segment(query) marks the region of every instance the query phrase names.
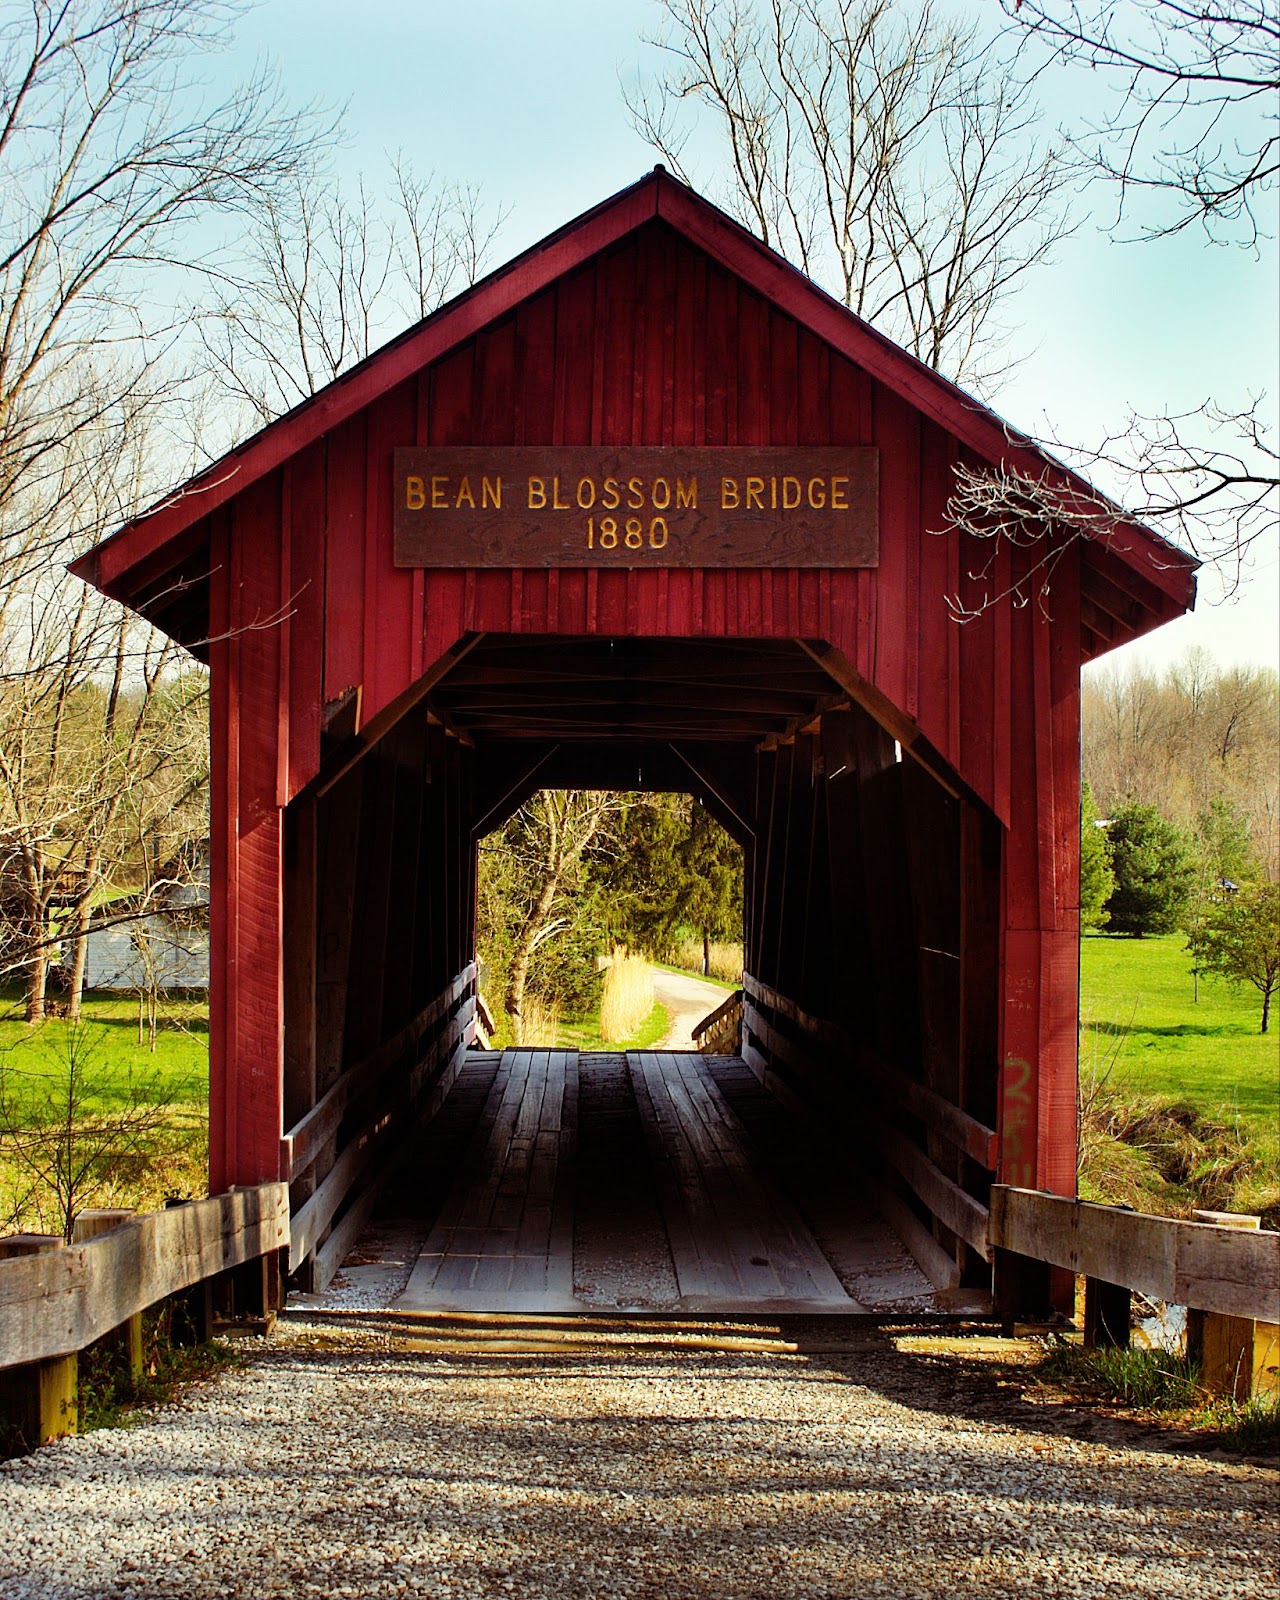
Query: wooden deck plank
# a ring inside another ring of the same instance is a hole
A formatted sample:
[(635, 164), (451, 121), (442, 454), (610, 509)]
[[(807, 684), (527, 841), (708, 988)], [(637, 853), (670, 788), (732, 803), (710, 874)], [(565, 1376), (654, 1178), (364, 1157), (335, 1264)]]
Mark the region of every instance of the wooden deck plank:
[(810, 1240), (808, 1252), (798, 1241), (789, 1217), (780, 1217), (776, 1196), (760, 1180), (744, 1143), (746, 1134), (712, 1084), (708, 1089), (698, 1065), (681, 1056), (671, 1065), (692, 1116), (699, 1117), (706, 1137), (703, 1147), (714, 1166), (714, 1195), (723, 1215), (726, 1235), (735, 1254), (734, 1266), (745, 1292), (758, 1299), (825, 1297), (839, 1287), (828, 1265), (817, 1254)]
[(700, 1252), (705, 1257), (709, 1243), (717, 1250), (717, 1271), (711, 1274), (735, 1285), (738, 1295), (749, 1298), (776, 1298), (781, 1290), (773, 1274), (751, 1261), (753, 1256), (761, 1260), (762, 1241), (739, 1206), (734, 1184), (673, 1063), (667, 1062), (650, 1075), (651, 1085), (656, 1081), (656, 1092), (669, 1100), (674, 1122), (696, 1168), (696, 1180), (701, 1190), (704, 1212), (715, 1218), (714, 1234), (704, 1222), (699, 1231)]
[(733, 1253), (723, 1231), (721, 1219), (707, 1186), (704, 1168), (669, 1092), (659, 1057), (646, 1053), (629, 1053), (628, 1064), (658, 1181), (658, 1191), (682, 1297), (721, 1298), (742, 1303), (745, 1291), (732, 1262)]
[(563, 1139), (566, 1086), (576, 1078), (576, 1057), (571, 1052), (530, 1051), (505, 1052), (475, 1135), (420, 1259), (398, 1304), (404, 1308), (471, 1311), (563, 1311), (572, 1309), (572, 1250), (554, 1246), (557, 1213), (572, 1196), (572, 1139)]
[(763, 1192), (750, 1182), (737, 1131), (711, 1127), (718, 1120), (712, 1111), (702, 1115), (696, 1067), (690, 1084), (681, 1070), (680, 1056), (666, 1059), (660, 1078), (690, 1148), (699, 1164), (701, 1181), (709, 1203), (719, 1222), (726, 1259), (725, 1265), (739, 1285), (739, 1293), (751, 1299), (777, 1299), (788, 1292), (771, 1264), (764, 1227)]
[(753, 1219), (751, 1229), (739, 1228), (739, 1236), (748, 1243), (754, 1240), (769, 1262), (783, 1295), (844, 1295), (838, 1279), (795, 1208), (774, 1183), (763, 1176), (765, 1168), (758, 1151), (753, 1148), (748, 1133), (697, 1056), (686, 1054), (677, 1057), (674, 1064), (691, 1102), (734, 1180), (740, 1201)]
[(628, 1072), (653, 1170), (658, 1201), (667, 1232), (670, 1252), (682, 1293), (708, 1293), (714, 1286), (706, 1281), (698, 1247), (696, 1210), (691, 1216), (681, 1172), (678, 1168), (679, 1153), (676, 1140), (670, 1136), (670, 1115), (660, 1103), (655, 1104), (642, 1060), (627, 1056)]
[[(748, 1131), (699, 1056), (632, 1052), (624, 1059), (649, 1167), (636, 1176), (653, 1182), (676, 1273), (680, 1309), (703, 1311), (857, 1311), (793, 1205), (781, 1190)], [(473, 1134), (400, 1303), (406, 1309), (513, 1312), (584, 1310), (572, 1296), (579, 1064), (576, 1051), (528, 1050), (504, 1052)]]

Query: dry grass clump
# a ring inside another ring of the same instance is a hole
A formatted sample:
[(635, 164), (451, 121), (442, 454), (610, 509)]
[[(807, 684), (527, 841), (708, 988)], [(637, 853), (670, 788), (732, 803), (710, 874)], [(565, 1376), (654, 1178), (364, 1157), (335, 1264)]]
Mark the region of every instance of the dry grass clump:
[[(743, 946), (739, 943), (724, 943), (712, 942), (709, 947), (709, 976), (737, 985), (741, 980), (743, 965)], [(703, 974), (703, 945), (701, 939), (683, 939), (669, 951), (668, 957), (671, 964), (691, 972)]]
[(655, 1002), (652, 969), (642, 957), (632, 956), (620, 948), (615, 950), (613, 958), (605, 972), (604, 988), (600, 1011), (600, 1035), (605, 1042), (615, 1042), (630, 1038), (654, 1009)]
[(1232, 1122), (1212, 1118), (1187, 1102), (1168, 1096), (1140, 1095), (1086, 1075), (1082, 1085), (1080, 1135), (1080, 1191), (1083, 1198), (1165, 1215), (1188, 1216), (1195, 1208), (1261, 1215), (1264, 1227), (1280, 1229), (1280, 1138), (1266, 1138), (1243, 1119)]
[(523, 999), (521, 1015), (521, 1026), (522, 1042), (525, 1046), (553, 1048), (558, 1044), (562, 1015), (557, 1007), (544, 1001), (532, 991), (526, 990)]

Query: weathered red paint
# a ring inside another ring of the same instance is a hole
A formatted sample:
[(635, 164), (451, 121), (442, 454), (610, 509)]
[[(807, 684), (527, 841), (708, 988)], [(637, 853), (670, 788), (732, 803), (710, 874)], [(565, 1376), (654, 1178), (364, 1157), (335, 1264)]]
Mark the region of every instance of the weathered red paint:
[[(945, 595), (976, 601), (991, 548), (945, 528), (951, 464), (959, 458), (1045, 470), (1047, 461), (982, 408), (837, 304), (705, 201), (659, 172), (589, 213), (406, 334), (93, 552), (75, 570), (164, 622), (166, 602), (147, 598), (165, 573), (205, 575), (213, 686), (214, 824), (212, 1184), (276, 1177), (281, 1126), (281, 810), (320, 770), (320, 707), (359, 686), (366, 725), (469, 632), (797, 638), (833, 644), (1006, 827), (1000, 1011), (1003, 1178), (1074, 1191), (1079, 674), (1082, 646), (1082, 592), (1103, 577), (1141, 602), (1113, 643), (1186, 610), (1194, 595), (1193, 564), (1132, 523), (1111, 547), (1074, 545), (1056, 566), (1051, 613), (1001, 602), (962, 627), (950, 619)], [(391, 451), (421, 444), (873, 445), (880, 450), (880, 564), (875, 570), (403, 570), (392, 563)], [(1001, 547), (987, 589), (1003, 590), (1034, 557)], [(189, 622), (177, 630), (196, 644), (201, 630)]]

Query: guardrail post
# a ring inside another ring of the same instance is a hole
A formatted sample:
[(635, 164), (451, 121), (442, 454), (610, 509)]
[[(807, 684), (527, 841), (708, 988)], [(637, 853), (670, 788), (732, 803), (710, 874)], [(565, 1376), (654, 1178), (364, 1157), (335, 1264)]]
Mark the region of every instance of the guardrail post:
[[(0, 1370), (0, 1428), (21, 1448), (32, 1451), (46, 1442), (78, 1432), (78, 1355), (72, 1354)], [(60, 1235), (16, 1234), (0, 1240), (0, 1259), (42, 1254), (62, 1249), (65, 1242)], [(0, 1446), (9, 1442), (0, 1436)]]
[[(135, 1389), (141, 1380), (143, 1371), (143, 1314), (140, 1310), (99, 1341), (126, 1378), (131, 1389)], [(130, 1221), (136, 1213), (133, 1208), (92, 1208), (81, 1211), (75, 1218), (73, 1226), (73, 1243), (79, 1244), (100, 1236)]]
[(1046, 1262), (998, 1247), (993, 1250), (993, 1303), (996, 1316), (1009, 1334), (1017, 1322), (1046, 1322), (1054, 1317), (1050, 1268)]
[(282, 1303), (283, 1276), (281, 1269), (280, 1252), (273, 1250), (235, 1269), (231, 1276), (233, 1315), (262, 1322), (265, 1334), (270, 1332)]
[[(225, 1275), (220, 1274), (202, 1280), (168, 1297), (168, 1339), (173, 1345), (182, 1348), (193, 1347), (207, 1342), (213, 1338), (215, 1321), (215, 1288)], [(194, 1202), (184, 1199), (171, 1199), (166, 1201), (164, 1209), (168, 1211)]]
[(1131, 1341), (1131, 1291), (1125, 1286), (1113, 1284), (1088, 1276), (1085, 1281), (1084, 1344), (1086, 1349), (1114, 1348), (1128, 1348)]
[[(1212, 1393), (1227, 1395), (1242, 1403), (1257, 1392), (1275, 1392), (1277, 1385), (1275, 1327), (1248, 1318), (1189, 1309), (1187, 1324), (1187, 1354), (1200, 1365), (1200, 1384)], [(1198, 1210), (1192, 1213), (1196, 1221), (1250, 1231), (1260, 1230), (1261, 1216)]]

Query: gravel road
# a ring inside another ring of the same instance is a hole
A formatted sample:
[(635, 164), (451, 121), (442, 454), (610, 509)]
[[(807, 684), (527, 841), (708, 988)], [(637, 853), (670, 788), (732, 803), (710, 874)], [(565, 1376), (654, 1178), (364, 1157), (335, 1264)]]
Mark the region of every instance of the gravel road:
[(778, 1348), (680, 1348), (661, 1331), (616, 1350), (470, 1351), (445, 1338), (410, 1337), (386, 1319), (356, 1329), (289, 1322), (249, 1365), (134, 1427), (67, 1440), (0, 1469), (0, 1595), (6, 1600), (124, 1600), (407, 1596), (660, 1597), (675, 1600), (1059, 1597), (1233, 1600), (1277, 1595), (1277, 1478), (1270, 1468), (1163, 1451), (1123, 1426), (1011, 1397), (973, 1365), (865, 1334), (797, 1354)]
[(692, 974), (672, 972), (659, 967), (653, 967), (654, 998), (666, 1007), (670, 1015), (670, 1024), (667, 1033), (653, 1048), (662, 1050), (689, 1051), (693, 1049), (692, 1030), (732, 992)]

